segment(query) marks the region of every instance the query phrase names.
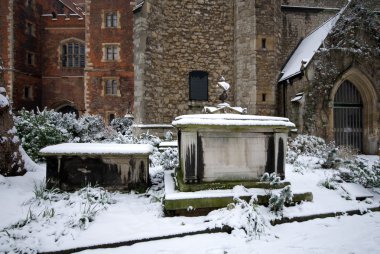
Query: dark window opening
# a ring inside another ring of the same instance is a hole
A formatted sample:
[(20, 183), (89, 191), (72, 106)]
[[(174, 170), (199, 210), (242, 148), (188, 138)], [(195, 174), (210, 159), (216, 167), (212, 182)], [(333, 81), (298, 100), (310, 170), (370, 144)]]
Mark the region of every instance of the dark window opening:
[(264, 92), (262, 95), (262, 101), (265, 102), (266, 100), (266, 94)]
[(203, 71), (193, 71), (189, 73), (189, 99), (191, 100), (206, 101), (208, 100), (208, 73)]
[(85, 48), (83, 43), (75, 42), (69, 42), (62, 45), (62, 54), (61, 58), (63, 67), (84, 67), (85, 65)]
[(108, 121), (109, 119), (109, 124), (111, 124), (111, 122), (115, 119), (115, 115), (116, 114), (113, 113), (109, 114), (109, 115), (108, 119), (109, 117)]
[(262, 38), (262, 49), (266, 49), (266, 45), (267, 47), (266, 42), (266, 38)]
[(27, 53), (27, 64), (29, 65), (33, 65), (34, 63), (34, 55), (31, 53)]
[(29, 86), (25, 86), (24, 89), (24, 98), (27, 99), (31, 99), (32, 95), (31, 97), (31, 88)]

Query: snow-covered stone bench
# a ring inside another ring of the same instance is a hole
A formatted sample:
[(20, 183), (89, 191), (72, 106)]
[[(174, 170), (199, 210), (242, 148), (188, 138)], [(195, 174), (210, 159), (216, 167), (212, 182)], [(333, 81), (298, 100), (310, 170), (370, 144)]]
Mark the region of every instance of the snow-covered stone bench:
[(110, 190), (121, 190), (142, 189), (148, 187), (149, 183), (149, 155), (153, 150), (152, 145), (142, 144), (105, 144), (83, 143), (65, 143), (63, 144), (49, 146), (40, 150), (40, 154), (46, 157), (47, 167), (46, 179), (48, 188), (56, 187), (61, 189), (70, 191), (90, 185), (96, 185), (104, 187)]

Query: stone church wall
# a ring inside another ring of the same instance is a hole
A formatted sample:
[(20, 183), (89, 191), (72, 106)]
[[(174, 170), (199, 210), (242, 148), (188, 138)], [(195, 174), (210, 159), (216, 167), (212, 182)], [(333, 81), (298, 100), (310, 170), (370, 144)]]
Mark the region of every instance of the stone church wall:
[[(200, 113), (204, 105), (212, 105), (218, 103), (218, 97), (221, 92), (215, 85), (222, 74), (229, 82), (233, 83), (233, 20), (233, 1), (209, 0), (191, 1), (193, 0), (175, 1), (164, 0), (160, 1), (147, 0), (140, 14), (136, 12), (135, 23), (147, 12), (148, 17), (146, 35), (141, 35), (141, 38), (146, 36), (146, 52), (134, 52), (140, 57), (145, 56), (145, 68), (144, 73), (140, 73), (138, 68), (136, 75), (143, 75), (144, 89), (143, 96), (139, 98), (146, 102), (134, 102), (144, 107), (143, 109), (135, 108), (135, 111), (146, 112), (136, 121), (142, 120), (146, 123), (170, 123), (175, 116), (191, 113)], [(208, 101), (189, 101), (189, 71), (208, 71)], [(229, 93), (228, 102), (234, 102), (234, 93), (233, 88)]]

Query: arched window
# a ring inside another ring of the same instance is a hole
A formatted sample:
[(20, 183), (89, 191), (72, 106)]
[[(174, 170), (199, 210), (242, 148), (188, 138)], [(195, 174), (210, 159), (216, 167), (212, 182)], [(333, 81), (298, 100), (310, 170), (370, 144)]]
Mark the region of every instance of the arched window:
[(84, 43), (83, 43), (76, 41), (67, 41), (69, 42), (62, 43), (61, 46), (61, 55), (62, 67), (67, 67), (71, 68), (80, 67), (85, 67), (85, 48)]
[(191, 100), (206, 101), (208, 100), (208, 73), (203, 71), (193, 71), (189, 73), (189, 99)]

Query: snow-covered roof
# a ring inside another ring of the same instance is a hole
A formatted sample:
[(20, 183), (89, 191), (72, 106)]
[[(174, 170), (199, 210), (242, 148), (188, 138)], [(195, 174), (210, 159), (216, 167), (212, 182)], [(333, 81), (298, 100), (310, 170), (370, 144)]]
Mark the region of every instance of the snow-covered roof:
[(304, 94), (302, 91), (301, 93), (297, 93), (294, 98), (291, 99), (291, 102), (297, 102), (301, 101), (304, 95)]
[(85, 11), (83, 6), (85, 5), (85, 1), (83, 0), (58, 0), (63, 4), (69, 9), (73, 12), (77, 14), (78, 15), (83, 18), (84, 14), (85, 16)]
[(248, 115), (228, 114), (195, 114), (193, 115), (185, 115), (177, 117), (175, 119), (172, 123), (172, 125), (177, 127), (193, 125), (208, 126), (247, 126), (270, 127), (282, 127), (293, 128), (296, 126), (287, 118), (267, 116)]
[(309, 64), (314, 55), (335, 25), (341, 14), (344, 9), (343, 9), (337, 14), (331, 18), (318, 28), (311, 32), (308, 36), (304, 38), (292, 55), (281, 72), (282, 76), (278, 82), (281, 82), (286, 80), (301, 73), (303, 69)]
[(40, 154), (45, 156), (60, 155), (124, 155), (145, 154), (149, 154), (153, 152), (153, 147), (148, 144), (111, 144), (89, 143), (65, 143), (46, 147), (40, 150)]

